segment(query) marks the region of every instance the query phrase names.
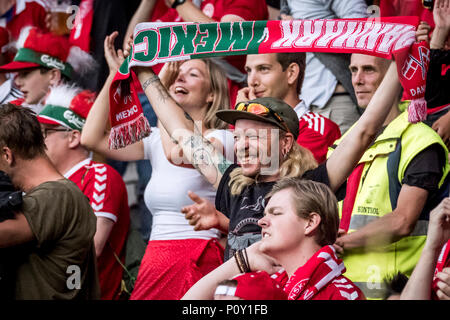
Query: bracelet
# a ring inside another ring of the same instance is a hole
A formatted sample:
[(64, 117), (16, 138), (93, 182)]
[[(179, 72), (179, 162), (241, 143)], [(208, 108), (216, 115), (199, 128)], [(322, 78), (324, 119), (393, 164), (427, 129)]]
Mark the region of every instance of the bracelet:
[(237, 250), (234, 255), (235, 260), (237, 264), (238, 268), (240, 272), (240, 273), (244, 273), (242, 265), (242, 262), (240, 260), (239, 255)]
[(159, 78), (155, 73), (153, 76), (148, 79), (142, 84), (142, 88), (144, 92), (145, 92), (148, 86), (154, 82), (158, 81), (159, 79)]
[(246, 248), (243, 249), (245, 256), (246, 264), (248, 268), (249, 271), (248, 272), (252, 271), (251, 270), (248, 257), (247, 253)]
[(240, 258), (242, 265), (242, 266), (244, 273), (247, 273), (251, 271), (247, 261), (245, 260), (244, 253), (243, 253), (245, 249), (241, 249), (243, 250), (238, 250), (238, 257)]

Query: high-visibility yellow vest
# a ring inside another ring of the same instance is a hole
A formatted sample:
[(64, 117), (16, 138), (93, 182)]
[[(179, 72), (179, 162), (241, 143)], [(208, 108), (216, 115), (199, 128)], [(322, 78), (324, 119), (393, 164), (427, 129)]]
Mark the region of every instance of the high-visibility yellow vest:
[[(436, 132), (423, 123), (412, 124), (407, 121), (408, 113), (404, 112), (391, 122), (378, 137), (375, 142), (364, 154), (359, 163), (364, 163), (364, 166), (353, 209), (348, 232), (353, 232), (391, 212), (396, 208), (397, 201), (405, 171), (412, 159), (423, 150), (434, 144), (442, 145), (443, 150), (442, 154), (445, 165), (442, 178), (439, 185), (441, 187), (449, 171), (448, 156), (448, 151), (442, 140)], [(343, 258), (347, 270), (345, 276), (352, 280), (364, 293), (368, 299), (382, 299), (386, 293), (385, 278), (401, 272), (409, 276), (412, 272), (419, 259), (426, 237), (428, 226), (428, 213), (424, 209), (412, 233), (398, 241), (386, 246), (345, 250)], [(328, 157), (339, 142), (343, 137), (330, 148)], [(339, 206), (340, 216), (342, 213), (342, 200)]]

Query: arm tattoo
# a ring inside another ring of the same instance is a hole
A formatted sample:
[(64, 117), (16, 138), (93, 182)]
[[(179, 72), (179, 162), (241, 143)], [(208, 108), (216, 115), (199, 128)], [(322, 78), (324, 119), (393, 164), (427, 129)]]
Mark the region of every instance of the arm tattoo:
[(191, 135), (184, 144), (187, 147), (191, 149), (190, 152), (192, 156), (191, 162), (194, 167), (211, 182), (214, 184), (219, 180), (230, 164), (227, 160), (221, 153), (217, 151), (212, 143), (200, 135)]
[(149, 85), (150, 85), (154, 82), (159, 80), (159, 77), (155, 74), (153, 75), (142, 84), (142, 88), (144, 92), (145, 92), (145, 91)]
[(142, 84), (142, 88), (144, 92), (148, 87), (149, 86), (154, 84), (157, 91), (159, 93), (158, 98), (161, 103), (166, 103), (169, 98), (171, 98), (169, 93), (168, 93), (166, 88), (164, 87), (160, 81), (159, 77), (155, 74), (148, 79)]

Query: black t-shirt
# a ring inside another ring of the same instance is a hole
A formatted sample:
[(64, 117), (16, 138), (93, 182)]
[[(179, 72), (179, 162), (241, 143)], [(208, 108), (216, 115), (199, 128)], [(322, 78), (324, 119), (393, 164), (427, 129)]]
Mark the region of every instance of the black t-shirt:
[[(228, 260), (237, 250), (242, 249), (261, 239), (261, 229), (256, 222), (263, 217), (265, 204), (264, 202), (265, 196), (269, 193), (276, 182), (267, 182), (257, 183), (247, 187), (238, 196), (231, 195), (229, 184), (230, 178), (230, 173), (239, 165), (233, 164), (225, 172), (221, 180), (217, 191), (215, 204), (217, 210), (221, 212), (230, 219), (227, 243), (225, 254), (225, 260)], [(301, 178), (321, 182), (329, 186), (329, 181), (326, 166), (326, 161), (315, 169), (305, 172)], [(338, 194), (343, 194), (341, 188)]]
[(430, 62), (427, 74), (427, 82), (425, 94), (425, 99), (427, 102), (427, 107), (431, 109), (446, 105), (450, 103), (450, 96), (447, 89), (450, 87), (450, 68), (448, 67), (450, 63), (450, 51), (434, 49), (432, 49), (430, 55)]
[(447, 158), (444, 150), (442, 146), (436, 143), (423, 150), (412, 159), (405, 171), (404, 177), (401, 184), (418, 187), (426, 190), (432, 193), (437, 191), (443, 172), (444, 162)]

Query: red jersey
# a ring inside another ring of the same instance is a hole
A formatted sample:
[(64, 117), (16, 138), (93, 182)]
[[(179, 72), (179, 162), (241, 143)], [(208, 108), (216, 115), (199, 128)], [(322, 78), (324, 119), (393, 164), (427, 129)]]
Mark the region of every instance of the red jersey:
[(335, 279), (315, 295), (311, 300), (366, 300), (365, 296), (359, 288), (352, 282), (346, 277), (341, 275)]
[(40, 28), (38, 29), (47, 30), (45, 23), (46, 11), (41, 1), (25, 0), (16, 0), (15, 10), (11, 18), (11, 20), (7, 21), (6, 27), (10, 33), (14, 42), (19, 36), (20, 32), (23, 27), (30, 26), (34, 26)]
[[(331, 281), (310, 298), (305, 300), (365, 300), (365, 297), (361, 290), (352, 282), (344, 276), (341, 275)], [(284, 287), (286, 292), (286, 286), (289, 280), (287, 273), (283, 269), (282, 271), (271, 276), (274, 280), (279, 282)], [(303, 300), (303, 298), (309, 298), (305, 297), (300, 298), (300, 295), (289, 295), (288, 300)]]
[(319, 114), (311, 112), (305, 112), (301, 117), (299, 116), (300, 121), (299, 124), (299, 135), (297, 141), (297, 143), (311, 151), (319, 164), (326, 160), (326, 156), (328, 151), (328, 147), (332, 145), (335, 141), (341, 137), (341, 133), (338, 125), (331, 120)]
[(341, 274), (345, 273), (345, 267), (341, 259), (338, 259), (332, 246), (325, 246), (317, 252), (302, 266), (297, 269), (293, 275), (289, 278), (286, 272), (283, 270), (272, 275), (272, 278), (279, 282), (284, 288), (284, 290), (288, 295), (288, 300), (365, 300), (365, 297), (361, 290), (351, 281)]
[(105, 300), (117, 299), (120, 289), (123, 269), (116, 259), (114, 253), (120, 258), (123, 264), (125, 257), (125, 245), (130, 223), (129, 208), (126, 188), (122, 178), (116, 170), (106, 164), (93, 162), (91, 159), (86, 159), (76, 165), (65, 174), (65, 177), (75, 183), (89, 199), (94, 213), (98, 217), (105, 217), (115, 222), (107, 241), (97, 263), (101, 290), (101, 298)]

